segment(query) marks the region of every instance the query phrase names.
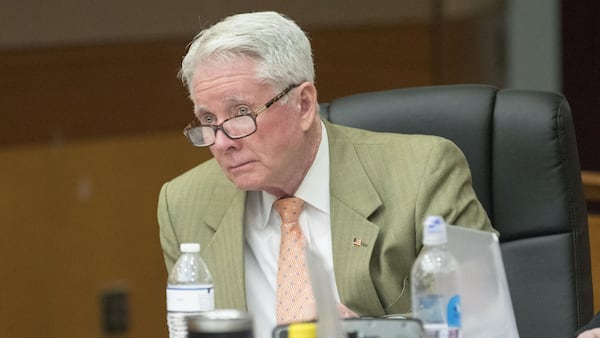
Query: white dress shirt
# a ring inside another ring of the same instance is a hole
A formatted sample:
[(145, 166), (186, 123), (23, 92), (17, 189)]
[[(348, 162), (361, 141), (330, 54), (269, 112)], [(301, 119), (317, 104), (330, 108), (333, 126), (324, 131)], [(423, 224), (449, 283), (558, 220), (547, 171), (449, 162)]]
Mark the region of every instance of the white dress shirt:
[[(244, 230), (245, 281), (248, 312), (253, 317), (255, 338), (266, 338), (271, 337), (272, 331), (276, 325), (276, 286), (280, 240), (280, 230), (281, 220), (279, 214), (271, 207), (276, 197), (265, 192), (259, 191), (248, 192), (245, 209)], [(333, 288), (335, 292), (334, 296), (339, 302), (333, 269), (333, 261), (331, 235), (329, 179), (329, 151), (327, 134), (323, 123), (321, 123), (322, 133), (321, 141), (314, 161), (294, 196), (305, 200), (304, 207), (300, 215), (299, 222), (308, 245), (323, 258), (327, 269), (331, 272)]]

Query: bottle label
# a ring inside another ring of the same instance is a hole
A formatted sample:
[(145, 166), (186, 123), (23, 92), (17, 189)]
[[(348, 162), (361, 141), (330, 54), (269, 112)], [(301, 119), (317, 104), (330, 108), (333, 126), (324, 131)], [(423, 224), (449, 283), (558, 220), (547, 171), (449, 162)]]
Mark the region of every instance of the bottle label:
[(449, 299), (447, 306), (447, 320), (448, 326), (452, 327), (461, 328), (461, 299), (459, 295), (455, 295)]
[(423, 321), (423, 325), (426, 333), (426, 338), (456, 338), (460, 337), (461, 331), (461, 300), (460, 295), (453, 295), (445, 302), (444, 297), (437, 294), (430, 294), (415, 300), (418, 302), (418, 317)]
[(462, 338), (462, 333), (461, 335), (460, 329), (456, 328), (449, 327), (444, 324), (426, 324), (424, 326), (425, 338)]
[(212, 284), (207, 284), (197, 285), (191, 284), (193, 285), (167, 285), (166, 293), (167, 305), (167, 311), (188, 312), (210, 311), (214, 309), (214, 288)]

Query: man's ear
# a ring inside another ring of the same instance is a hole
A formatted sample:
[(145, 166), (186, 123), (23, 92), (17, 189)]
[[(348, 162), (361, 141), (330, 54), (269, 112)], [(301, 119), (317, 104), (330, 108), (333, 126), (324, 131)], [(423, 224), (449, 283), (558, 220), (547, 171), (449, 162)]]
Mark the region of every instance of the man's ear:
[(298, 87), (299, 95), (298, 103), (302, 129), (306, 131), (311, 127), (315, 120), (319, 118), (317, 115), (319, 114), (317, 96), (317, 92), (316, 88), (312, 82), (305, 82)]

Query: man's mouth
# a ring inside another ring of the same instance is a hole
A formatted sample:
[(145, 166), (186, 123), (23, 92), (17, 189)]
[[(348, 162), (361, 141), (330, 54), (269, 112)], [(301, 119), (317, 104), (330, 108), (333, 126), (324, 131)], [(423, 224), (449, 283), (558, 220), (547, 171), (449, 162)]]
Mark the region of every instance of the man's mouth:
[(241, 162), (237, 164), (232, 165), (228, 168), (231, 170), (234, 170), (242, 168), (252, 163), (254, 161), (248, 161), (244, 162)]

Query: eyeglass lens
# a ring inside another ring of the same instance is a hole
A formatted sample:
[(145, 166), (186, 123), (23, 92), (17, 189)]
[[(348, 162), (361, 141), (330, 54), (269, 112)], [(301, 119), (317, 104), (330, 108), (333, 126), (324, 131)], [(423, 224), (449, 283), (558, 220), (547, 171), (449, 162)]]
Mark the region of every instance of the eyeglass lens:
[(256, 132), (256, 124), (252, 115), (242, 115), (230, 119), (223, 122), (222, 126), (209, 126), (207, 125), (194, 127), (187, 130), (186, 134), (195, 146), (203, 146), (212, 145), (216, 139), (216, 130), (220, 129), (230, 138), (235, 139), (242, 138)]

